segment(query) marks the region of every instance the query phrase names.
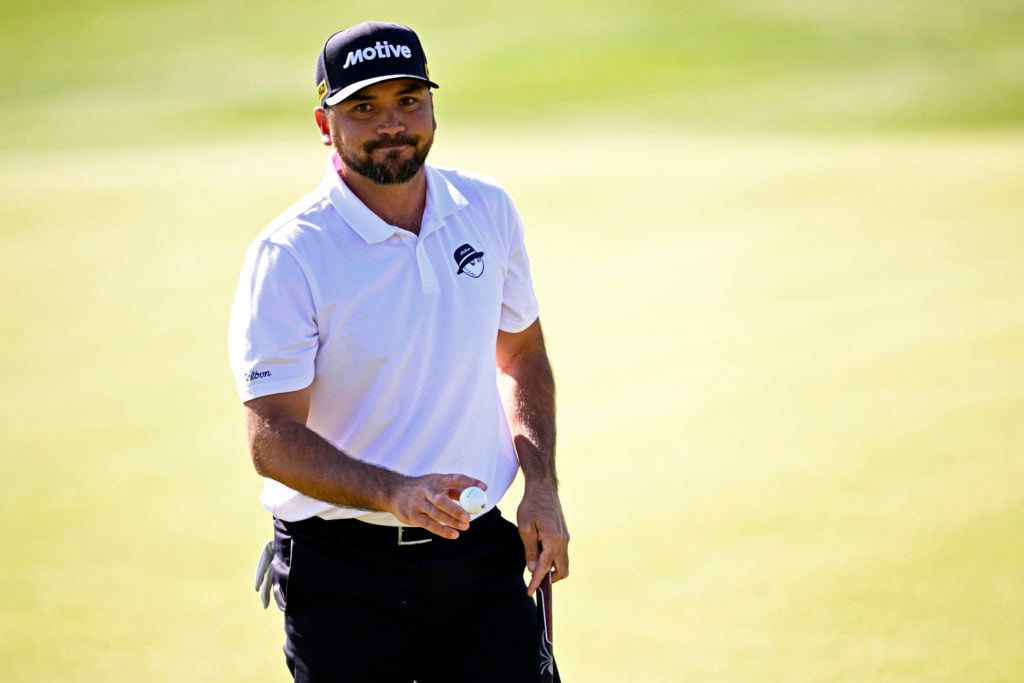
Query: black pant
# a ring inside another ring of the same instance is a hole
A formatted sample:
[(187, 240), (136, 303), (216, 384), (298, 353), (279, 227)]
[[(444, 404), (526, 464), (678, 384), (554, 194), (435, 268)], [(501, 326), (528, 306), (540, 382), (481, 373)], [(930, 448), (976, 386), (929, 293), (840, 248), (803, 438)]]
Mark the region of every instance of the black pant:
[(433, 539), (421, 545), (399, 545), (397, 528), (376, 526), (353, 520), (327, 521), (315, 518), (298, 522), (275, 521), (275, 597), (285, 613), (285, 657), (297, 683), (327, 682), (420, 683), (524, 682), (536, 680), (539, 665), (535, 603), (526, 595), (523, 577), (524, 550), (516, 528), (495, 510), (477, 520), (453, 542), (417, 529), (404, 532), (403, 540)]

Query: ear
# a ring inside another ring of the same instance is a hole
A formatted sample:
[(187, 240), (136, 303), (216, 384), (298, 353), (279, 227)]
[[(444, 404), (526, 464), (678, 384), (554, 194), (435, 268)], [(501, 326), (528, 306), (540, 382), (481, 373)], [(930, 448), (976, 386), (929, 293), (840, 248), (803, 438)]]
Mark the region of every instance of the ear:
[(328, 113), (323, 107), (316, 107), (314, 110), (314, 117), (321, 136), (322, 143), (326, 146), (332, 146), (332, 141), (330, 123), (330, 118)]

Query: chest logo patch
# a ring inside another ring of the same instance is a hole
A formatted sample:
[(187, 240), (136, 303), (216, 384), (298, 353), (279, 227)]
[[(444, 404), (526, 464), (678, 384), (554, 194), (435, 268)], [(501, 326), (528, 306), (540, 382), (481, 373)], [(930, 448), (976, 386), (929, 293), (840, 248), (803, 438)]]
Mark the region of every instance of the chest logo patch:
[(455, 250), (453, 256), (458, 268), (457, 274), (465, 274), (473, 278), (478, 278), (484, 273), (484, 252), (476, 250), (473, 246), (467, 243), (462, 245)]

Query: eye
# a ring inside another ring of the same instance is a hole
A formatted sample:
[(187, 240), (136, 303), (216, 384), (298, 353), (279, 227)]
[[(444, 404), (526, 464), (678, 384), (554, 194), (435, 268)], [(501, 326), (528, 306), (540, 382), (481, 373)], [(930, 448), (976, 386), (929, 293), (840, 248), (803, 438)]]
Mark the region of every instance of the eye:
[(400, 106), (407, 107), (414, 106), (419, 103), (419, 99), (415, 97), (411, 96), (403, 96), (399, 101)]
[(362, 102), (354, 106), (351, 110), (357, 113), (368, 113), (373, 110), (372, 105), (366, 102)]

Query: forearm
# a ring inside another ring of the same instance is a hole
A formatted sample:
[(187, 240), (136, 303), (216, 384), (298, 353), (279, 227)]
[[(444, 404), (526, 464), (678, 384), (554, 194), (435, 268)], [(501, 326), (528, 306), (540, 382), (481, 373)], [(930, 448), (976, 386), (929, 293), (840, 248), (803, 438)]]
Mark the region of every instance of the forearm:
[(436, 473), (413, 477), (357, 460), (335, 447), (304, 424), (308, 409), (308, 391), (291, 394), (271, 396), (249, 402), (247, 418), (250, 451), (256, 471), (310, 497), (340, 506), (389, 512), (403, 524), (423, 527), (440, 536), (452, 539), (469, 526), (470, 515), (453, 500), (464, 489), (471, 486), (486, 488), (486, 483), (458, 473)]
[(555, 384), (547, 353), (540, 349), (520, 356), (504, 371), (503, 390), (510, 427), (527, 488), (542, 486), (557, 489), (557, 479), (555, 461), (556, 427)]
[(255, 469), (261, 475), (277, 481), (308, 496), (337, 505), (373, 510), (387, 510), (404, 477), (398, 473), (363, 462), (351, 457), (331, 444), (306, 426), (290, 418), (271, 418), (250, 412), (248, 423), (250, 451)]
[(527, 588), (531, 596), (551, 569), (555, 581), (568, 576), (568, 533), (559, 498), (555, 461), (555, 384), (538, 319), (526, 330), (516, 334), (498, 333), (498, 360), (503, 398), (511, 431), (524, 477), (524, 495), (517, 512), (517, 520), (524, 547), (527, 566), (532, 576)]

